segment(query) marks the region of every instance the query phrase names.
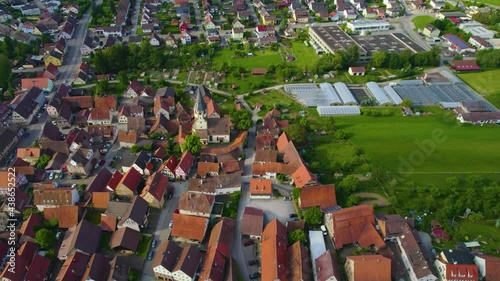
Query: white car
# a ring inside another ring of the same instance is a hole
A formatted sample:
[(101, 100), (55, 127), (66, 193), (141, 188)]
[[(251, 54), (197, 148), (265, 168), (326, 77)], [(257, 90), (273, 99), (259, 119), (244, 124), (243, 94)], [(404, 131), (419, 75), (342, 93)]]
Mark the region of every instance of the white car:
[(169, 224), (169, 229), (172, 229), (173, 223), (172, 219)]
[(77, 184), (73, 184), (72, 183), (71, 188), (76, 188), (77, 186)]
[(49, 178), (51, 180), (53, 180), (55, 175), (54, 173), (50, 173)]

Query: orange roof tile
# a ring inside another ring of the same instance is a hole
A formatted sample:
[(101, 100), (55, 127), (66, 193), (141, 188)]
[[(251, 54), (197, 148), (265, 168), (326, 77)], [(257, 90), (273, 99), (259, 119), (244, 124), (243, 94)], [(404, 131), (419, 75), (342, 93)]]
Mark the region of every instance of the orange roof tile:
[(107, 209), (108, 203), (110, 199), (110, 197), (109, 193), (105, 191), (106, 192), (93, 192), (92, 195), (92, 200), (93, 208), (102, 209)]
[(173, 224), (172, 228), (171, 235), (177, 237), (183, 237), (181, 238), (196, 240), (200, 242), (203, 241), (208, 223), (208, 219), (200, 217), (191, 216), (173, 213)]
[(391, 260), (384, 257), (380, 255), (364, 255), (362, 256), (349, 256), (345, 259), (347, 259), (346, 264), (352, 264), (353, 274), (354, 280), (359, 281), (391, 281)]
[(21, 79), (21, 88), (24, 89), (29, 89), (35, 87), (42, 89), (47, 88), (48, 88), (49, 84), (49, 79), (47, 78), (23, 78), (25, 79)]
[(94, 107), (97, 108), (102, 108), (110, 110), (116, 110), (117, 106), (117, 100), (115, 96), (108, 96), (106, 97), (95, 97), (94, 100)]
[(268, 163), (254, 163), (252, 166), (252, 174), (255, 175), (264, 175), (267, 173), (276, 173), (288, 175), (291, 175), (295, 170), (294, 168), (288, 165), (282, 163), (274, 162), (270, 162)]
[(129, 131), (119, 130), (118, 132), (117, 141), (120, 142), (129, 143), (133, 144), (137, 143), (138, 137), (138, 132), (136, 131)]
[(94, 108), (90, 113), (89, 120), (97, 120), (110, 119), (111, 117), (109, 110), (110, 109), (104, 108)]
[(293, 180), (294, 184), (297, 188), (301, 188), (308, 185), (314, 184), (318, 183), (316, 178), (309, 170), (306, 165), (303, 165), (297, 169), (291, 176)]
[(285, 227), (276, 218), (267, 224), (262, 234), (261, 265), (262, 263), (262, 280), (273, 280), (288, 281), (287, 252), (286, 250), (288, 245), (287, 232)]
[(198, 162), (198, 173), (197, 171), (198, 176), (203, 177), (203, 178), (207, 176), (207, 174), (218, 174), (219, 172), (219, 167), (218, 163), (206, 162)]
[(103, 231), (113, 232), (116, 230), (117, 222), (117, 217), (115, 216), (113, 216), (101, 214), (101, 219), (100, 226)]
[(40, 148), (32, 147), (28, 147), (24, 148), (18, 148), (17, 151), (17, 157), (22, 158), (27, 157), (31, 157), (36, 158), (40, 157), (41, 150)]
[(78, 206), (60, 206), (55, 208), (44, 208), (44, 219), (48, 221), (52, 219), (57, 219), (58, 221), (59, 228), (70, 228), (78, 224)]
[(250, 182), (250, 194), (257, 195), (255, 194), (271, 195), (272, 193), (272, 180), (270, 179), (251, 179)]
[(215, 200), (215, 196), (206, 194), (191, 192), (183, 192), (179, 200), (178, 205), (179, 210), (184, 211), (200, 213), (210, 213), (212, 209)]
[(289, 276), (290, 280), (312, 281), (313, 280), (309, 265), (310, 261), (306, 248), (302, 245), (299, 240), (292, 245), (288, 248), (287, 252), (288, 256), (288, 267), (290, 271)]
[(337, 205), (335, 190), (335, 184), (331, 184), (329, 185), (322, 185), (307, 187), (302, 188), (301, 195), (299, 200), (299, 204), (301, 208), (307, 208), (317, 206), (321, 208), (331, 207)]

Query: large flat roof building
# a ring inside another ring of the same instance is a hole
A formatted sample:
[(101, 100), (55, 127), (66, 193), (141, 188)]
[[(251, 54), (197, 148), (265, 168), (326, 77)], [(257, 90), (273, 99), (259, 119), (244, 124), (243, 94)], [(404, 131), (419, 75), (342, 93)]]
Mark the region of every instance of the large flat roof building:
[(337, 26), (315, 26), (310, 28), (309, 33), (311, 44), (315, 47), (317, 54), (326, 53), (334, 53), (340, 50), (347, 50), (350, 46), (357, 45), (359, 49), (360, 56), (358, 61), (363, 62), (368, 62), (371, 58), (371, 54), (376, 51), (384, 51), (401, 52), (408, 49), (415, 53), (424, 51), (426, 50), (417, 44), (404, 34), (400, 33), (382, 34), (378, 35), (360, 36), (351, 36)]
[(384, 20), (355, 20), (357, 21), (352, 21), (347, 23), (347, 28), (348, 28), (353, 32), (359, 32), (368, 31), (372, 32), (381, 31), (385, 31), (389, 30), (391, 25), (388, 21)]

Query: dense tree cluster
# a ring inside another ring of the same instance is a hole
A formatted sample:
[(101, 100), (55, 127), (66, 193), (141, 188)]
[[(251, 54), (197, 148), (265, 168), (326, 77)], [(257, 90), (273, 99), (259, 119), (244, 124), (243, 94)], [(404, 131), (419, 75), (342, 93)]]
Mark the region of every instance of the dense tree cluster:
[(462, 39), (467, 42), (470, 38), (472, 35), (469, 33), (459, 28), (452, 22), (448, 19), (440, 20), (441, 19), (437, 19), (431, 24), (441, 31), (439, 35), (448, 34), (454, 34), (458, 36)]
[(497, 25), (500, 21), (500, 10), (498, 9), (492, 9), (488, 12), (480, 12), (472, 15), (472, 19), (486, 25), (493, 25), (491, 26)]
[(314, 74), (319, 74), (328, 72), (334, 70), (345, 70), (351, 65), (355, 63), (359, 60), (359, 47), (355, 45), (351, 45), (346, 51), (341, 50), (337, 51), (333, 54), (327, 54), (323, 55), (321, 60), (318, 60), (316, 64), (314, 65), (312, 70)]
[(476, 59), (477, 64), (481, 66), (482, 67), (499, 67), (500, 65), (500, 49), (491, 49), (487, 50), (481, 50), (477, 52)]
[(392, 52), (374, 52), (372, 55), (371, 65), (376, 68), (381, 67), (389, 68), (394, 69), (399, 69), (404, 67), (413, 66), (438, 66), (440, 61), (440, 49), (437, 47), (433, 47), (430, 51), (413, 54), (410, 50), (406, 50), (400, 53)]
[(237, 129), (242, 130), (248, 130), (252, 125), (252, 114), (250, 111), (246, 110), (241, 110), (237, 111), (235, 110), (230, 113), (231, 122)]

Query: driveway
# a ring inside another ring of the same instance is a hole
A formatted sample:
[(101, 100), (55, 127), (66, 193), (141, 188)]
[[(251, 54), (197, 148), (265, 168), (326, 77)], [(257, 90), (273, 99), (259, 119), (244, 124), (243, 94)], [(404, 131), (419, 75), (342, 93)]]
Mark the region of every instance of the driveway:
[(284, 224), (289, 220), (289, 214), (296, 213), (292, 201), (284, 201), (281, 199), (259, 199), (257, 200), (250, 200), (249, 206), (254, 207), (260, 209), (264, 211), (264, 224), (266, 224), (272, 220), (276, 218), (277, 219)]

